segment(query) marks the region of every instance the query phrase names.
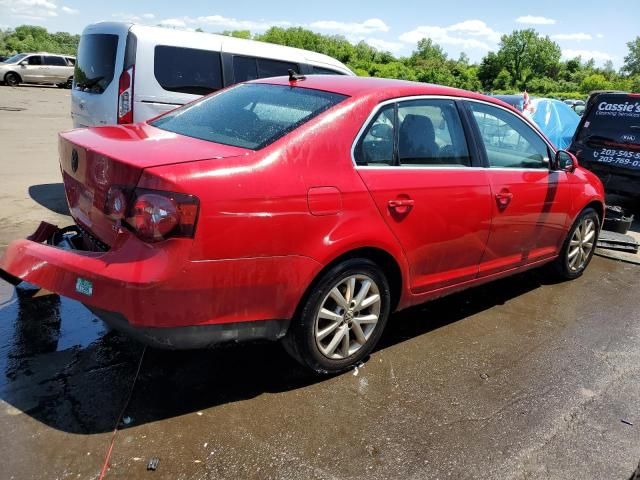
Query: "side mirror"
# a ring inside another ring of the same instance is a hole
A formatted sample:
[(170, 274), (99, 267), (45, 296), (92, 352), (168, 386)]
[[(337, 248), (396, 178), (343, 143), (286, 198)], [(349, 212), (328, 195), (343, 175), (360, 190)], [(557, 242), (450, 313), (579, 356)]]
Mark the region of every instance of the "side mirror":
[(561, 170), (570, 173), (574, 172), (578, 165), (578, 161), (576, 157), (571, 153), (565, 150), (557, 150), (555, 157), (554, 166), (556, 170)]
[(24, 60), (20, 62), (19, 63), (20, 66), (24, 66), (28, 65), (28, 62), (25, 60)]

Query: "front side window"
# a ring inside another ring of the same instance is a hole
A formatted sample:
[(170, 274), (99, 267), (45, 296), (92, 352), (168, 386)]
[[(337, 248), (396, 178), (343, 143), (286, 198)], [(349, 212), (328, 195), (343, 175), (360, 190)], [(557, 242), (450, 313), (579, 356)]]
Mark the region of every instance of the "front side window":
[(278, 76), (288, 75), (288, 70), (293, 70), (299, 73), (299, 66), (294, 63), (287, 62), (262, 58), (233, 55), (233, 61), (234, 83), (243, 82), (260, 78), (266, 78)]
[(151, 122), (153, 126), (182, 135), (223, 144), (256, 150), (263, 148), (347, 98), (345, 95), (323, 91), (279, 85), (257, 84), (242, 84), (210, 97), (175, 110)]
[(29, 65), (42, 65), (42, 57), (38, 55), (36, 55), (28, 57), (27, 61)]
[(479, 130), (484, 146), (489, 166), (493, 168), (532, 168), (549, 169), (549, 152), (546, 142), (529, 126), (521, 119), (503, 109), (476, 102), (468, 102)]
[(221, 57), (219, 52), (189, 48), (166, 46), (155, 46), (154, 71), (155, 78), (164, 90), (197, 95), (205, 95), (222, 88)]
[(326, 68), (314, 66), (312, 66), (312, 74), (327, 75), (345, 75), (341, 72)]
[(256, 79), (258, 78), (257, 67), (256, 59), (252, 57), (234, 56), (233, 61), (234, 83), (238, 83)]

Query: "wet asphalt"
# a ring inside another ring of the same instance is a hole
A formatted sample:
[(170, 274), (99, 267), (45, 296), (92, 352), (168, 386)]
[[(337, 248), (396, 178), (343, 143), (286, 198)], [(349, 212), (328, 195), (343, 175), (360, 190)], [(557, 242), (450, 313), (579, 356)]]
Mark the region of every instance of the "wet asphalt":
[[(146, 349), (133, 393), (119, 426), (106, 479), (531, 479), (630, 479), (640, 459), (640, 298), (640, 265), (596, 256), (584, 276), (572, 282), (553, 283), (542, 271), (531, 271), (393, 315), (380, 345), (361, 368), (333, 377), (314, 377), (292, 361), (278, 344), (252, 344), (207, 351), (171, 352)], [(141, 345), (108, 329), (78, 302), (35, 291), (22, 284), (17, 290), (0, 280), (0, 479), (97, 479), (116, 422), (125, 404), (144, 349)], [(30, 233), (19, 208), (32, 204), (27, 220), (38, 215), (61, 218), (65, 211), (48, 208), (55, 196), (55, 167), (34, 155), (30, 166), (43, 165), (39, 176), (16, 176), (12, 207), (0, 210), (0, 243), (10, 232)], [(49, 104), (36, 99), (66, 92), (46, 89), (11, 90), (16, 105), (26, 96), (34, 110)], [(12, 116), (10, 129), (0, 116), (2, 140), (20, 123), (19, 113), (0, 112)], [(154, 457), (159, 459), (156, 471), (147, 471), (147, 462)], [(37, 188), (46, 190), (44, 201)]]

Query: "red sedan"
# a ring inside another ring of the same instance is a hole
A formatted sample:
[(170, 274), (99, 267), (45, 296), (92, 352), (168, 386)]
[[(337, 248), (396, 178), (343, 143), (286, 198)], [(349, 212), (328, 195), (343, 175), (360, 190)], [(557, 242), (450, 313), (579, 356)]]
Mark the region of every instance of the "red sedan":
[(548, 263), (565, 279), (580, 276), (590, 261), (603, 217), (603, 188), (597, 177), (579, 167), (574, 156), (551, 145), (534, 125), (501, 101), (461, 90), (402, 81), (330, 76), (290, 77), (261, 80), (232, 87), (145, 123), (74, 130), (60, 134), (59, 155), (68, 203), (76, 225), (62, 229), (43, 224), (30, 239), (13, 241), (0, 261), (0, 274), (15, 281), (21, 279), (82, 302), (105, 322), (148, 343), (167, 348), (193, 348), (249, 339), (282, 339), (287, 350), (303, 364), (318, 372), (336, 372), (352, 366), (371, 352), (382, 333), (390, 313), (450, 293)]

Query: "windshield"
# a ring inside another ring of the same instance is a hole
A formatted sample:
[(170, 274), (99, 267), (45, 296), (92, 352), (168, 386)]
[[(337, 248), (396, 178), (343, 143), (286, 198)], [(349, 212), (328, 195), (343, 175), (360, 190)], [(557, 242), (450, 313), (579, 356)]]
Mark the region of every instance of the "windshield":
[(590, 108), (583, 126), (580, 130), (578, 141), (591, 141), (595, 143), (606, 141), (640, 144), (640, 96), (622, 95), (608, 95), (604, 94), (597, 97)]
[(19, 61), (27, 56), (27, 54), (17, 54), (13, 56), (8, 58), (1, 63), (11, 64), (19, 62)]
[(242, 84), (235, 87), (174, 111), (151, 122), (152, 126), (183, 135), (223, 144), (257, 150), (270, 144), (345, 99), (344, 95), (322, 91), (281, 85), (257, 84)]
[(114, 75), (115, 61), (118, 44), (118, 36), (111, 34), (88, 34), (81, 37), (78, 49), (74, 74), (75, 88), (86, 92), (101, 94), (111, 82)]

